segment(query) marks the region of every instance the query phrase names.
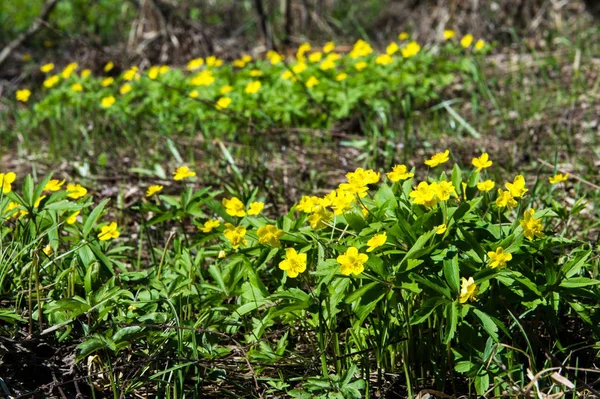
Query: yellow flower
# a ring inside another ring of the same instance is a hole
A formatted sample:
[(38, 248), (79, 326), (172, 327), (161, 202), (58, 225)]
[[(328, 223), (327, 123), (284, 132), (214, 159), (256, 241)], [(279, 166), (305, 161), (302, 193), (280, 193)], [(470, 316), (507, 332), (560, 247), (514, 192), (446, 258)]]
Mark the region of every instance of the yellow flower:
[(364, 264), (368, 259), (368, 255), (359, 253), (357, 247), (349, 247), (347, 252), (337, 257), (337, 261), (341, 266), (341, 273), (344, 275), (348, 275), (352, 274), (357, 275), (364, 271)]
[(76, 62), (72, 62), (65, 67), (61, 73), (61, 75), (64, 79), (68, 79), (72, 74), (78, 67), (78, 65)]
[(150, 197), (163, 190), (164, 187), (161, 185), (153, 185), (149, 186), (146, 192), (146, 197)]
[(410, 192), (409, 197), (413, 199), (413, 203), (417, 205), (423, 205), (429, 207), (433, 207), (437, 202), (435, 190), (426, 182), (420, 182), (417, 187), (417, 188)]
[(340, 59), (341, 59), (341, 55), (338, 53), (331, 53), (327, 55), (326, 60), (332, 61), (336, 61)]
[(354, 45), (352, 50), (350, 51), (349, 56), (354, 59), (368, 55), (372, 53), (373, 51), (370, 45), (366, 42), (362, 40), (358, 40)]
[(386, 48), (386, 54), (391, 56), (392, 55), (396, 53), (399, 49), (399, 46), (395, 43), (397, 42), (391, 42)]
[(253, 77), (258, 77), (262, 76), (262, 71), (255, 69), (250, 71), (250, 76)]
[(306, 269), (307, 263), (307, 253), (302, 253), (298, 254), (294, 248), (286, 248), (286, 259), (279, 263), (279, 268), (282, 270), (287, 272), (288, 277), (293, 278), (297, 277), (299, 273), (303, 273)]
[(135, 66), (134, 66), (129, 69), (123, 74), (123, 79), (127, 81), (131, 81), (132, 80), (136, 77), (138, 72), (138, 68)]
[(53, 252), (53, 249), (51, 245), (49, 244), (45, 246), (42, 251), (43, 251), (46, 256), (51, 256)]
[(236, 197), (232, 197), (231, 199), (224, 198), (222, 201), (223, 206), (226, 208), (226, 213), (231, 216), (243, 217), (247, 215), (246, 214), (245, 207), (241, 200)]
[(308, 43), (304, 43), (299, 46), (296, 54), (296, 58), (303, 61), (305, 58), (305, 53), (311, 50), (311, 45)]
[(220, 98), (219, 98), (215, 106), (216, 109), (218, 110), (222, 110), (226, 108), (228, 108), (232, 101), (231, 98), (227, 97), (222, 97)]
[(489, 160), (489, 156), (487, 153), (483, 153), (479, 158), (473, 158), (472, 161), (473, 166), (477, 167), (476, 171), (479, 172), (483, 169), (487, 168), (491, 166), (493, 162)]
[(220, 250), (218, 254), (218, 259), (222, 259), (226, 257), (226, 252), (224, 250)]
[(569, 173), (563, 174), (560, 173), (555, 175), (554, 176), (549, 178), (549, 182), (552, 184), (557, 184), (561, 182), (563, 182), (567, 180), (569, 176)]
[(111, 71), (114, 67), (114, 63), (111, 61), (109, 61), (104, 67), (104, 71), (107, 72)]
[(374, 170), (370, 169), (357, 168), (354, 172), (349, 172), (345, 175), (349, 182), (357, 182), (362, 185), (375, 184), (379, 182), (380, 178), (380, 173), (375, 172)]
[(246, 65), (246, 64), (243, 60), (239, 59), (232, 61), (233, 66), (234, 66), (241, 69), (245, 67)]
[(314, 208), (318, 206), (320, 202), (319, 198), (315, 196), (310, 197), (308, 196), (303, 196), (298, 203), (295, 208), (298, 211), (306, 213), (312, 213)]
[(163, 65), (159, 67), (159, 74), (161, 75), (166, 74), (169, 70), (170, 69), (167, 65)]
[(18, 214), (19, 213), (15, 213), (11, 215), (10, 214), (11, 212), (16, 209), (19, 208), (20, 205), (18, 203), (11, 201), (6, 207), (3, 212), (3, 214), (5, 217), (5, 219), (8, 219), (12, 217), (13, 216), (17, 216)]
[(296, 81), (296, 79), (293, 75), (292, 71), (288, 70), (286, 70), (281, 74), (281, 78), (285, 80), (289, 80), (293, 78), (293, 81)]
[(300, 62), (298, 63), (292, 67), (292, 69), (293, 73), (298, 74), (299, 74), (306, 70), (307, 68), (307, 64), (303, 62)]
[(7, 194), (11, 192), (12, 190), (12, 184), (15, 180), (17, 175), (13, 172), (9, 172), (7, 173), (0, 173), (0, 187), (2, 187), (2, 192), (3, 194)]
[(401, 40), (407, 40), (409, 38), (409, 34), (406, 32), (402, 32), (398, 35), (398, 39)]
[(448, 40), (454, 37), (455, 37), (455, 31), (451, 30), (444, 30), (443, 35), (445, 40)]
[(478, 190), (485, 192), (488, 192), (492, 190), (495, 186), (495, 182), (491, 180), (486, 180), (486, 181), (478, 183), (477, 182), (477, 186)]
[(206, 70), (201, 72), (200, 73), (190, 80), (190, 84), (194, 86), (210, 86), (215, 80), (215, 78), (212, 71), (210, 70)]
[(87, 77), (91, 74), (91, 70), (89, 69), (84, 69), (83, 71), (82, 69), (81, 76), (82, 78), (86, 78)]
[(199, 94), (198, 90), (194, 90), (192, 91), (187, 95), (191, 98), (197, 98)]
[(512, 260), (512, 254), (505, 252), (502, 247), (498, 247), (494, 253), (494, 251), (490, 251), (487, 253), (490, 260), (489, 266), (492, 268), (504, 268), (509, 261)]
[(331, 192), (331, 193), (326, 196), (326, 200), (329, 203), (325, 204), (322, 200), (321, 206), (330, 205), (336, 215), (341, 215), (345, 212), (351, 210), (355, 201), (354, 192), (347, 191), (340, 189)]
[(17, 101), (24, 102), (24, 103), (27, 102), (31, 94), (31, 91), (27, 89), (23, 89), (21, 90), (17, 90), (16, 93), (16, 97)]
[(517, 203), (513, 197), (510, 191), (503, 191), (502, 189), (498, 189), (498, 195), (496, 199), (496, 203), (497, 207), (501, 208), (506, 207), (513, 208), (517, 206)]
[(381, 65), (388, 65), (393, 62), (393, 60), (391, 56), (387, 54), (381, 54), (383, 55), (379, 55), (376, 59), (376, 64)]
[(120, 232), (117, 230), (117, 226), (118, 227), (116, 222), (111, 222), (110, 224), (102, 227), (101, 231), (98, 235), (98, 239), (101, 241), (106, 241), (114, 238), (118, 238), (120, 236)]
[(252, 202), (249, 207), (248, 211), (248, 215), (254, 216), (260, 214), (264, 208), (265, 204), (262, 202)]
[(515, 198), (519, 198), (523, 196), (528, 190), (525, 186), (525, 181), (523, 176), (521, 175), (517, 175), (514, 179), (513, 183), (505, 183), (505, 187), (509, 190), (511, 195)]
[(484, 41), (480, 39), (475, 43), (475, 49), (478, 50), (482, 50), (485, 45), (485, 41)]
[(253, 81), (249, 83), (248, 83), (245, 89), (245, 93), (248, 94), (254, 94), (258, 92), (261, 86), (261, 82), (259, 81)]
[(444, 152), (437, 153), (430, 158), (430, 159), (425, 161), (425, 164), (431, 167), (435, 167), (444, 163), (448, 161), (449, 159), (449, 150), (447, 150)]
[(81, 198), (87, 194), (87, 189), (82, 186), (79, 184), (68, 184), (66, 190), (68, 194), (67, 196), (70, 198), (75, 199)]
[(280, 239), (285, 233), (284, 231), (279, 229), (274, 225), (269, 224), (259, 228), (257, 231), (257, 234), (259, 238), (259, 243), (269, 245), (273, 247), (279, 248), (281, 246)]
[(323, 52), (327, 54), (331, 52), (335, 49), (335, 43), (331, 41), (329, 42), (327, 42), (323, 48)]
[(341, 73), (336, 76), (336, 81), (342, 81), (346, 79), (348, 77), (347, 73)]
[(248, 63), (252, 61), (252, 56), (245, 54), (247, 55), (243, 55), (241, 59), (243, 62)]
[(313, 212), (309, 215), (307, 219), (312, 229), (314, 230), (326, 227), (328, 225), (325, 223), (332, 219), (334, 213), (327, 211), (326, 207), (320, 206), (316, 206), (313, 210)]
[(335, 61), (331, 59), (325, 59), (319, 66), (319, 68), (324, 71), (329, 70), (335, 68)]
[(129, 305), (128, 308), (129, 309), (127, 310), (134, 311), (138, 309), (137, 307), (133, 305)]
[(314, 63), (319, 62), (321, 61), (322, 57), (322, 53), (320, 52), (315, 52), (311, 54), (310, 54), (308, 58), (309, 58), (309, 61)]
[(461, 281), (461, 287), (459, 301), (461, 303), (465, 303), (469, 300), (473, 301), (477, 292), (477, 287), (472, 276), (468, 280), (462, 276)]
[[(270, 61), (271, 65), (275, 65), (279, 63), (283, 60), (283, 56), (276, 52), (272, 51), (270, 51), (267, 55), (267, 56)], [(270, 55), (269, 57), (269, 53), (271, 53)]]
[(40, 71), (44, 73), (47, 73), (53, 70), (54, 68), (55, 67), (53, 63), (49, 63), (45, 64), (40, 67)]
[(189, 71), (193, 71), (198, 69), (201, 68), (204, 63), (204, 62), (203, 58), (197, 58), (189, 61), (186, 68)]
[(404, 58), (408, 58), (412, 57), (416, 55), (420, 52), (421, 48), (421, 47), (417, 42), (413, 41), (407, 44), (401, 51), (402, 55)]
[(220, 90), (220, 94), (224, 95), (230, 93), (233, 89), (233, 87), (229, 85), (224, 85)]
[(306, 81), (306, 86), (307, 88), (311, 88), (319, 84), (319, 80), (316, 77), (312, 76)]
[(385, 244), (386, 240), (387, 240), (387, 236), (386, 232), (382, 232), (384, 233), (374, 235), (371, 239), (368, 240), (367, 245), (369, 246), (366, 251), (371, 252), (375, 249)]
[(76, 211), (67, 218), (66, 223), (70, 225), (71, 225), (77, 222), (77, 217), (80, 213), (80, 211)]
[(544, 235), (542, 231), (543, 227), (540, 219), (534, 218), (535, 210), (531, 208), (524, 212), (524, 219), (520, 223), (521, 227), (523, 228), (525, 237), (532, 241), (536, 237), (542, 238)]
[(435, 194), (438, 200), (445, 201), (449, 200), (451, 195), (456, 195), (456, 191), (454, 186), (451, 182), (441, 181), (438, 183), (434, 183), (430, 186), (432, 190)]
[(61, 189), (65, 182), (65, 180), (60, 181), (57, 179), (53, 179), (49, 181), (48, 181), (42, 190), (47, 191), (53, 191), (53, 192), (57, 191)]
[(435, 226), (434, 229), (436, 232), (435, 234), (441, 235), (445, 233), (447, 230), (447, 226), (446, 224), (442, 224), (442, 225)]
[(107, 87), (111, 85), (114, 81), (114, 78), (112, 77), (107, 77), (102, 80), (101, 84), (103, 87)]
[(219, 61), (217, 57), (213, 55), (212, 55), (206, 58), (206, 65), (211, 67), (216, 66), (218, 66), (218, 61)]
[(238, 249), (240, 245), (247, 246), (247, 241), (244, 237), (246, 233), (246, 228), (240, 226), (236, 227), (229, 223), (226, 223), (225, 226), (224, 236), (229, 240), (233, 248), (234, 249)]
[(83, 90), (83, 86), (79, 83), (73, 83), (75, 84), (71, 85), (71, 90), (74, 92), (81, 92)]
[(393, 182), (397, 182), (401, 180), (406, 180), (410, 178), (414, 177), (414, 173), (408, 172), (407, 166), (405, 165), (395, 165), (392, 169), (392, 171), (387, 173), (386, 176)]
[(38, 208), (41, 202), (45, 197), (46, 199), (46, 195), (41, 195), (43, 196), (38, 197), (34, 204), (34, 208)]
[(357, 71), (361, 71), (367, 67), (367, 63), (363, 61), (362, 61), (355, 64), (355, 68)]
[(116, 101), (115, 97), (113, 96), (110, 96), (102, 98), (101, 102), (101, 106), (104, 108), (110, 108)]
[(202, 232), (207, 233), (211, 232), (213, 229), (221, 225), (219, 220), (212, 219), (208, 219), (200, 229)]
[(473, 37), (471, 34), (467, 34), (461, 39), (460, 43), (462, 47), (467, 48), (471, 45), (473, 41)]
[(182, 166), (177, 168), (175, 172), (173, 174), (173, 179), (177, 181), (186, 179), (191, 177), (195, 177), (196, 173), (190, 170), (188, 166)]
[(55, 85), (59, 82), (59, 77), (58, 75), (54, 75), (44, 80), (43, 85), (45, 86), (43, 87), (49, 88), (53, 87)]
[(132, 90), (132, 86), (131, 85), (126, 83), (127, 84), (122, 85), (120, 89), (120, 94), (124, 95), (128, 93)]

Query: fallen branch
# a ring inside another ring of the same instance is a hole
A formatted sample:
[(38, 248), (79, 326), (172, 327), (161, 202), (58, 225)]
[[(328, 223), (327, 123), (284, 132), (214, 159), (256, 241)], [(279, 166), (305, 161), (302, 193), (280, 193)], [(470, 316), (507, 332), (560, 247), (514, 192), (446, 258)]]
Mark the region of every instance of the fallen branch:
[(17, 49), (20, 45), (31, 37), (39, 31), (42, 27), (44, 22), (46, 22), (50, 14), (60, 0), (49, 0), (46, 4), (41, 14), (32, 24), (26, 31), (22, 33), (16, 38), (7, 45), (0, 53), (0, 65), (1, 67), (15, 49)]

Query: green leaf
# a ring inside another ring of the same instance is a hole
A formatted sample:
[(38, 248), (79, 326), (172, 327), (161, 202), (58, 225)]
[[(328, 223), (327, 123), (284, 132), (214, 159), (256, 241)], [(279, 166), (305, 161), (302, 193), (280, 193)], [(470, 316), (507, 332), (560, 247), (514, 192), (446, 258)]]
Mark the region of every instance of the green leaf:
[(387, 292), (387, 289), (377, 282), (372, 282), (362, 287), (346, 298), (346, 303), (351, 303), (355, 304), (354, 311), (358, 318), (353, 325), (357, 326), (361, 326), (363, 322), (375, 307), (380, 300), (384, 297)]
[(87, 239), (89, 234), (95, 225), (103, 210), (106, 205), (111, 199), (104, 199), (99, 205), (95, 207), (87, 218), (85, 222), (82, 230), (83, 238)]
[(389, 209), (393, 209), (397, 208), (397, 203), (395, 195), (392, 190), (388, 185), (384, 183), (380, 187), (374, 196), (375, 203), (381, 208), (385, 206)]
[(475, 365), (471, 361), (465, 360), (456, 363), (455, 368), (454, 366), (455, 371), (456, 371), (463, 374), (467, 373), (472, 369), (473, 369)]
[(365, 226), (365, 221), (362, 215), (358, 215), (357, 213), (351, 212), (346, 212), (344, 215), (346, 221), (354, 231), (360, 232)]
[(462, 195), (462, 171), (458, 164), (454, 164), (452, 171), (451, 179), (454, 186), (459, 197), (463, 196)]
[(401, 267), (406, 262), (411, 259), (417, 258), (425, 253), (430, 249), (424, 251), (424, 247), (435, 233), (435, 230), (432, 230), (420, 236), (410, 249), (408, 251), (404, 257), (401, 262)]
[(458, 254), (455, 252), (449, 252), (448, 254), (450, 255), (454, 253), (454, 256), (450, 259), (445, 259), (443, 263), (444, 264), (443, 268), (444, 276), (450, 287), (453, 292), (458, 295), (460, 291), (460, 274), (458, 260)]
[(484, 329), (496, 343), (499, 341), (498, 333), (497, 335), (498, 328), (491, 317), (485, 313), (476, 308), (472, 308), (474, 313), (480, 320)]
[(417, 310), (413, 315), (410, 320), (410, 324), (413, 325), (419, 324), (427, 320), (427, 319), (436, 308), (448, 302), (443, 298), (438, 298), (430, 298), (423, 303)]
[(220, 270), (219, 270), (215, 264), (211, 264), (208, 269), (209, 274), (211, 275), (223, 293), (228, 296), (229, 294), (222, 275)]
[(104, 343), (104, 341), (98, 338), (92, 338), (78, 345), (77, 347), (80, 351), (79, 356), (78, 354), (78, 359), (84, 359), (89, 355), (108, 346)]
[(575, 277), (577, 278), (572, 278), (564, 280), (560, 283), (560, 286), (566, 288), (576, 288), (583, 287), (600, 284), (600, 280), (592, 279), (584, 277)]
[(485, 374), (479, 375), (475, 378), (475, 388), (479, 396), (484, 395), (489, 388), (490, 383), (489, 380), (489, 376), (486, 371)]
[(579, 273), (581, 269), (589, 257), (591, 253), (591, 249), (586, 250), (581, 253), (573, 259), (566, 263), (561, 267), (561, 272), (567, 279)]
[(447, 322), (444, 343), (447, 344), (453, 339), (456, 332), (457, 327), (458, 323), (458, 310), (457, 301), (453, 301), (455, 302), (447, 303), (446, 308), (446, 318)]
[(34, 187), (33, 180), (31, 176), (32, 175), (27, 175), (24, 180), (22, 193), (23, 191), (23, 198), (27, 207), (33, 207), (35, 201), (33, 198), (33, 193), (34, 195), (33, 188)]

